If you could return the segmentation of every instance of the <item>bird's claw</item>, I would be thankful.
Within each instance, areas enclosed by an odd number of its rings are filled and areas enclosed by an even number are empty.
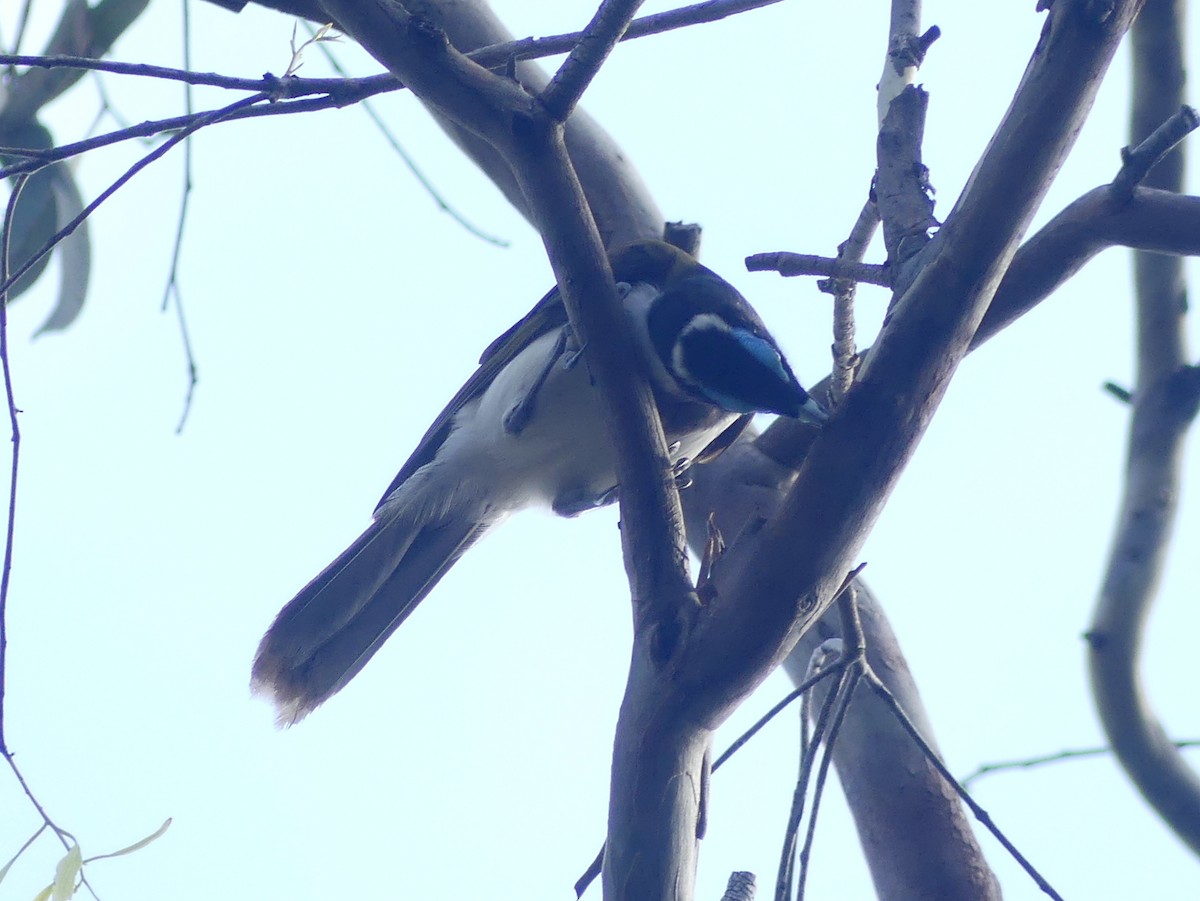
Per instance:
[[[617,499],[618,489],[616,485],[598,494],[570,493],[555,498],[552,504],[552,508],[556,514],[565,517],[572,517],[587,511],[612,504]]]
[[[560,366],[565,371],[569,371],[575,367],[581,360],[587,345],[579,345],[572,331],[569,336],[566,340],[564,347],[560,357]]]
[[[690,471],[693,461],[689,458],[683,457],[673,463],[671,469],[671,473],[676,485],[677,490],[683,490],[690,487],[694,483]]]

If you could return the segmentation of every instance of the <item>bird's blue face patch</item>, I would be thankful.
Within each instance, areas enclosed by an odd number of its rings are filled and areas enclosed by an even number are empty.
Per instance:
[[[791,375],[784,369],[781,355],[771,343],[752,332],[739,328],[733,328],[730,333],[744,349],[775,374],[782,381],[790,381]]]
[[[721,315],[705,313],[694,317],[684,325],[672,350],[672,363],[675,374],[691,391],[713,404],[737,413],[772,412],[796,416],[808,401],[808,397],[785,364],[779,351],[771,341],[742,326],[731,326]]]

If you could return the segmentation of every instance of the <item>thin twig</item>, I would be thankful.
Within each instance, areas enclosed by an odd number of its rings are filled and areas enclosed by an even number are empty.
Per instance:
[[[813,789],[813,799],[805,835],[805,840],[800,850],[796,892],[796,901],[803,901],[811,854],[815,838],[820,806],[827,780],[835,744],[861,676],[857,667],[851,667],[845,674],[837,692],[837,703],[827,736],[822,743],[822,752]]]
[[[836,687],[826,695],[813,727],[812,738],[808,751],[802,758],[800,770],[794,790],[780,860],[775,889],[775,901],[790,901],[792,886],[795,881],[796,845],[805,808],[805,801],[817,754],[825,736],[835,709],[837,699],[846,683],[849,670],[841,669]]]
[[[11,867],[34,843],[49,827],[44,821],[38,827],[34,833],[29,837],[3,867],[0,867],[0,874],[6,873]]]
[[[814,729],[812,742],[802,753],[801,777],[804,778],[804,761],[816,759],[818,751],[821,755],[813,788],[813,798],[804,839],[798,858],[789,864],[788,889],[792,883],[791,868],[798,869],[795,880],[797,901],[803,899],[820,806],[835,745],[866,661],[866,640],[857,609],[857,592],[854,580],[865,567],[865,563],[860,565],[848,575],[837,601],[841,613],[843,637],[840,641],[840,658],[847,666],[827,700],[834,702],[832,719],[827,730],[822,728],[819,722]],[[806,704],[811,704],[811,693],[806,699]],[[790,840],[794,849],[794,834]],[[798,783],[797,792],[802,789]]]
[[[960,779],[960,784],[967,788],[980,779],[992,774],[1021,769],[1029,769],[1048,764],[1113,754],[1113,748],[1108,746],[1090,748],[1066,749],[1053,753],[1021,759],[981,765],[969,774]],[[1192,739],[1171,742],[1176,749],[1189,749],[1200,748],[1200,740]]]
[[[1141,183],[1155,166],[1200,125],[1200,114],[1190,106],[1184,105],[1178,112],[1171,116],[1134,148],[1125,147],[1122,151],[1122,166],[1112,183],[1112,190],[1117,194],[1131,199],[1134,188]]]
[[[735,740],[713,763],[712,769],[714,773],[746,744],[777,715],[815,686],[825,679],[838,674],[848,665],[849,661],[844,659],[839,660],[807,679],[786,695]]]
[[[31,174],[51,164],[97,149],[130,140],[153,137],[163,133],[176,131],[194,126],[197,120],[221,112],[229,107],[221,107],[190,116],[182,115],[156,120],[150,120],[112,132],[46,150],[4,147],[5,154],[23,159],[0,169],[0,179],[22,174]],[[358,92],[350,102],[342,94],[291,101],[277,101],[267,106],[251,107],[240,107],[234,112],[220,118],[222,122],[269,115],[286,115],[344,106],[378,91],[368,93]]]
[[[785,277],[806,276],[819,276],[848,279],[884,287],[891,287],[891,279],[888,267],[884,265],[860,263],[816,255],[781,252],[757,253],[747,257],[745,263],[747,271],[774,271]]]
[[[274,93],[281,99],[317,94],[335,93],[340,90],[362,87],[366,83],[379,86],[386,90],[400,90],[404,87],[394,75],[385,73],[352,80],[348,86],[344,79],[284,77],[268,74],[254,78],[249,78],[191,71],[187,69],[92,58],[59,55],[47,56],[0,54],[0,64],[45,69],[82,69],[105,73],[183,82],[188,84],[231,90]]]
[[[58,826],[50,817],[26,781],[7,743],[5,724],[5,699],[7,668],[7,604],[13,558],[21,435],[13,385],[9,354],[7,310],[12,279],[8,278],[10,244],[14,211],[28,177],[21,176],[16,180],[10,194],[0,234],[0,376],[3,380],[10,425],[11,455],[3,562],[0,568],[0,754],[8,764],[29,801],[43,820],[43,824],[54,832],[67,850],[77,841],[72,834]],[[96,893],[81,872],[80,881],[96,899]]]
[[[42,818],[44,826],[52,831],[66,850],[78,845],[78,841],[72,833],[56,824],[36,797],[11,753],[6,751],[1,755],[8,764],[24,794],[37,813]],[[100,901],[99,897],[87,878],[86,874],[81,870],[79,874],[80,884],[88,889],[94,901]]]
[[[285,79],[272,75],[249,79],[163,67],[78,57],[0,54],[0,64],[47,68],[83,68],[103,72],[181,81],[190,84],[270,94],[271,105],[249,107],[223,117],[224,121],[305,113],[351,105],[374,95],[406,88],[391,72],[357,79],[311,79],[291,77]],[[178,116],[145,122],[84,141],[43,151],[28,151],[17,148],[5,148],[10,155],[26,157],[23,161],[0,169],[0,178],[36,171],[44,166],[101,147],[131,139],[148,137],[192,125],[192,117]],[[781,0],[712,0],[634,20],[621,39],[639,38],[697,24],[708,23],[775,3]],[[469,53],[468,57],[485,66],[495,66],[511,59],[535,59],[569,51],[581,37],[579,32],[542,38],[528,38],[485,47]]]
[[[16,26],[12,49],[12,53],[19,53],[21,47],[28,23],[32,4],[32,0],[24,0]],[[12,68],[10,65],[9,70],[11,75]]]
[[[40,68],[80,68],[125,75],[184,81],[188,83],[232,90],[265,91],[282,98],[292,98],[312,94],[333,94],[346,86],[338,79],[279,78],[271,75],[253,79],[194,72],[175,68],[95,59],[87,57],[22,55],[0,53],[0,65]],[[692,25],[716,22],[727,17],[778,3],[781,0],[708,0],[703,2],[642,17],[633,21],[621,37],[622,41],[663,33]],[[538,59],[571,51],[581,40],[583,31],[536,38],[531,37],[482,47],[465,55],[488,68],[506,64],[510,60]],[[353,89],[375,93],[405,89],[403,85],[391,72],[354,80]]]
[[[565,60],[540,95],[543,106],[556,121],[565,122],[615,46],[626,32],[642,0],[602,0],[596,12]]]
[[[119,111],[108,93],[103,77],[103,73],[93,72],[91,80],[99,97],[101,104],[95,119],[84,135],[89,136],[94,135],[106,115],[120,128],[131,128],[134,124]]]
[[[179,263],[183,245],[183,239],[192,188],[192,142],[190,134],[184,141],[184,181],[168,278],[163,294],[161,308],[165,313],[170,299],[174,298],[178,326],[185,357],[188,379],[182,411],[174,433],[181,434],[190,411],[198,379],[196,362],[186,321],[179,282]],[[183,55],[185,68],[190,70],[191,64],[190,33],[190,0],[183,0]],[[193,85],[184,83],[185,115],[193,116]]]
[[[170,292],[174,298],[177,322],[183,349],[188,378],[182,410],[175,429],[175,435],[181,434],[185,425],[192,406],[195,390],[198,383],[198,370],[185,315],[181,292],[178,282],[174,282]]]
[[[27,177],[19,177],[12,188],[5,213],[0,239],[0,372],[3,378],[10,423],[11,456],[3,564],[0,570],[0,754],[11,760],[5,733],[5,701],[7,666],[7,604],[14,542],[18,468],[20,444],[20,431],[11,375],[7,329],[9,255],[13,221],[18,200],[27,182]]]
[[[193,118],[191,124],[140,159],[81,212],[61,229],[36,253],[32,256],[7,279],[0,283],[0,293],[5,292],[63,239],[70,234],[101,204],[145,167],[162,156],[178,143],[197,130],[231,116],[239,110],[269,99],[269,95],[260,93],[237,101],[223,108]]]
[[[415,160],[405,149],[377,112],[370,100],[364,98],[359,104],[393,150],[440,210],[448,215],[471,234],[487,242],[500,247],[508,247],[511,242],[486,232],[471,222],[445,199],[429,178],[418,166]],[[316,43],[318,48],[334,71],[345,78],[349,77],[334,54],[328,47],[326,41]],[[305,23],[311,35],[315,35],[315,31],[310,24]]]
[[[836,410],[852,385],[860,362],[856,346],[854,306],[857,284],[855,280],[842,277],[826,279],[818,283],[818,289],[834,295],[832,358],[833,356],[833,376],[830,388],[830,401]],[[838,260],[844,264],[861,264],[867,250],[880,222],[878,209],[872,197],[864,204],[848,237],[838,248]]]
[[[996,825],[989,815],[954,778],[940,758],[924,738],[888,688],[869,666],[864,669],[863,678],[876,694],[890,707],[900,724],[922,751],[930,763],[967,806],[975,817],[1000,843],[1015,861],[1022,867],[1043,893],[1058,901],[1062,901],[1061,897],[1039,872]]]

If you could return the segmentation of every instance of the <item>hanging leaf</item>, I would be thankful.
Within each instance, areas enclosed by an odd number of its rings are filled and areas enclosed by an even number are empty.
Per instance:
[[[83,201],[72,171],[64,162],[37,171],[26,181],[14,211],[9,248],[10,271],[19,267],[39,252],[55,234],[83,210]],[[86,220],[56,246],[59,261],[60,283],[54,309],[36,334],[66,329],[77,318],[85,300],[90,277],[90,239]],[[0,144],[8,148],[43,150],[53,146],[53,139],[49,131],[36,121],[0,134]],[[47,254],[10,288],[10,299],[17,297],[33,286],[44,271],[50,258]],[[21,154],[0,154],[0,163],[11,163],[24,159]]]
[[[80,849],[78,844],[73,844],[57,865],[51,895],[51,901],[68,901],[73,897],[83,863]]]

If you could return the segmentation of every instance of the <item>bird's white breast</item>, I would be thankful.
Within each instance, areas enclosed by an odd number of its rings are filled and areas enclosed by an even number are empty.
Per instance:
[[[592,386],[585,355],[568,369],[557,359],[545,381],[536,392],[534,412],[523,429],[514,433],[505,427],[505,418],[517,402],[527,397],[557,346],[558,330],[536,339],[501,370],[482,395],[464,407],[455,417],[454,428],[431,466],[439,471],[439,476],[459,480],[455,491],[486,495],[488,505],[509,511],[532,504],[548,504],[565,497],[599,497],[616,485],[615,458],[596,389]],[[732,414],[715,427],[687,436],[668,436],[680,445],[671,453],[672,461],[697,455],[732,419]],[[660,364],[652,379],[667,378]],[[641,346],[649,346],[643,334],[634,334]],[[635,329],[645,316],[631,314]],[[632,294],[650,286],[638,285]]]

